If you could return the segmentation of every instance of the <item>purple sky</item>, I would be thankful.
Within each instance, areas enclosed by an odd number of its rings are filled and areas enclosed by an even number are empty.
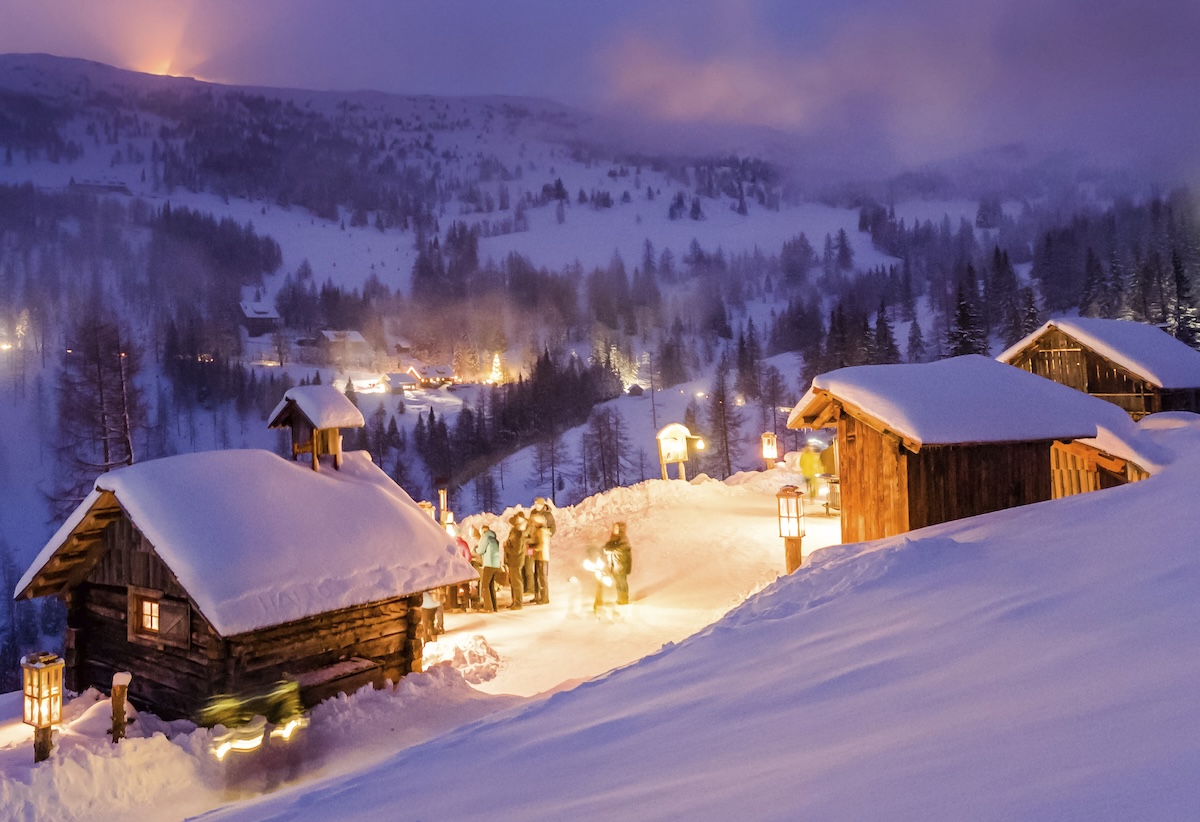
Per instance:
[[[902,161],[917,162],[1028,138],[1049,146],[1083,145],[1101,160],[1136,161],[1190,175],[1200,169],[1200,2],[1196,0],[631,0],[427,0],[0,0],[0,52],[40,51],[94,59],[124,67],[191,75],[220,82],[330,89],[372,89],[416,93],[536,95],[595,109],[683,122],[710,120],[771,126],[807,135],[868,131]]]

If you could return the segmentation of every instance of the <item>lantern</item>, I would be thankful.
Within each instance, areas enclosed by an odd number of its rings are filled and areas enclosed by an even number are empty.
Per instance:
[[[60,722],[62,709],[64,661],[52,653],[43,652],[28,655],[22,658],[23,688],[23,721],[35,728],[35,763],[47,759],[51,748],[51,726]]]
[[[777,493],[777,509],[779,532],[785,543],[785,561],[786,573],[791,573],[802,565],[801,545],[805,532],[803,501],[803,492],[793,484],[781,488]]]
[[[762,456],[766,464],[767,471],[771,469],[778,458],[778,445],[776,433],[771,432],[766,432],[761,435],[762,449]]]

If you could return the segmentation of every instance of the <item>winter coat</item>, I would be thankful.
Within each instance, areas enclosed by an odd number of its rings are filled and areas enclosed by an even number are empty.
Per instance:
[[[503,564],[503,555],[497,538],[494,532],[490,528],[484,530],[474,552],[480,559],[484,568],[500,568]]]
[[[526,546],[532,549],[534,559],[541,561],[550,561],[550,538],[552,533],[545,515],[542,511],[536,511],[531,515],[530,526],[526,533]]]
[[[514,568],[523,568],[525,560],[525,531],[523,526],[518,524],[519,520],[515,517],[509,521],[512,526],[504,545],[504,555],[506,564]]]
[[[815,448],[806,448],[801,454],[800,460],[801,472],[805,478],[810,479],[815,477],[822,472],[822,466],[820,454]]]
[[[632,567],[631,545],[628,539],[623,522],[621,523],[617,534],[612,537],[604,546],[605,553],[610,559],[615,574],[624,575],[631,573]]]
[[[549,536],[553,536],[556,532],[556,524],[554,515],[549,505],[544,505],[534,509],[534,514],[539,514],[544,518],[545,526],[548,530]]]

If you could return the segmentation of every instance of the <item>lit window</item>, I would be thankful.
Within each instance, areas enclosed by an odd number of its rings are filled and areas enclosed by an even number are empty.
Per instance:
[[[158,633],[159,629],[159,603],[153,600],[143,599],[141,603],[141,627],[143,631]]]

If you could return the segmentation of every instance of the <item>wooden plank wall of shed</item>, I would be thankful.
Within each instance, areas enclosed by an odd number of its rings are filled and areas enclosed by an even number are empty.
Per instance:
[[[113,674],[125,670],[133,675],[129,693],[132,701],[167,718],[191,716],[202,703],[210,687],[209,658],[217,652],[219,638],[193,605],[190,609],[190,647],[184,648],[130,642],[128,635],[128,589],[129,585],[161,591],[166,597],[188,599],[185,590],[125,515],[104,529],[102,554],[83,584],[70,594],[68,605],[68,679],[77,690],[91,686],[108,692]]]
[[[1035,374],[1086,393],[1088,389],[1085,361],[1081,346],[1061,331],[1051,328],[1035,341],[1031,346],[1012,360],[1011,364],[1029,371]]]
[[[840,483],[842,502],[841,514],[843,543],[881,538],[909,531],[905,460],[908,454],[896,437],[883,434],[850,415],[842,414],[838,426],[838,442],[841,477]]]
[[[410,643],[411,612],[419,605],[420,596],[394,599],[331,612],[228,638],[221,680],[223,690],[236,691],[270,683],[287,674],[296,674],[318,669],[352,657],[368,658],[380,662],[385,677],[395,681],[413,670],[413,649]]]
[[[910,529],[1051,499],[1051,478],[1050,442],[1042,442],[969,445],[927,446],[907,458]]]

